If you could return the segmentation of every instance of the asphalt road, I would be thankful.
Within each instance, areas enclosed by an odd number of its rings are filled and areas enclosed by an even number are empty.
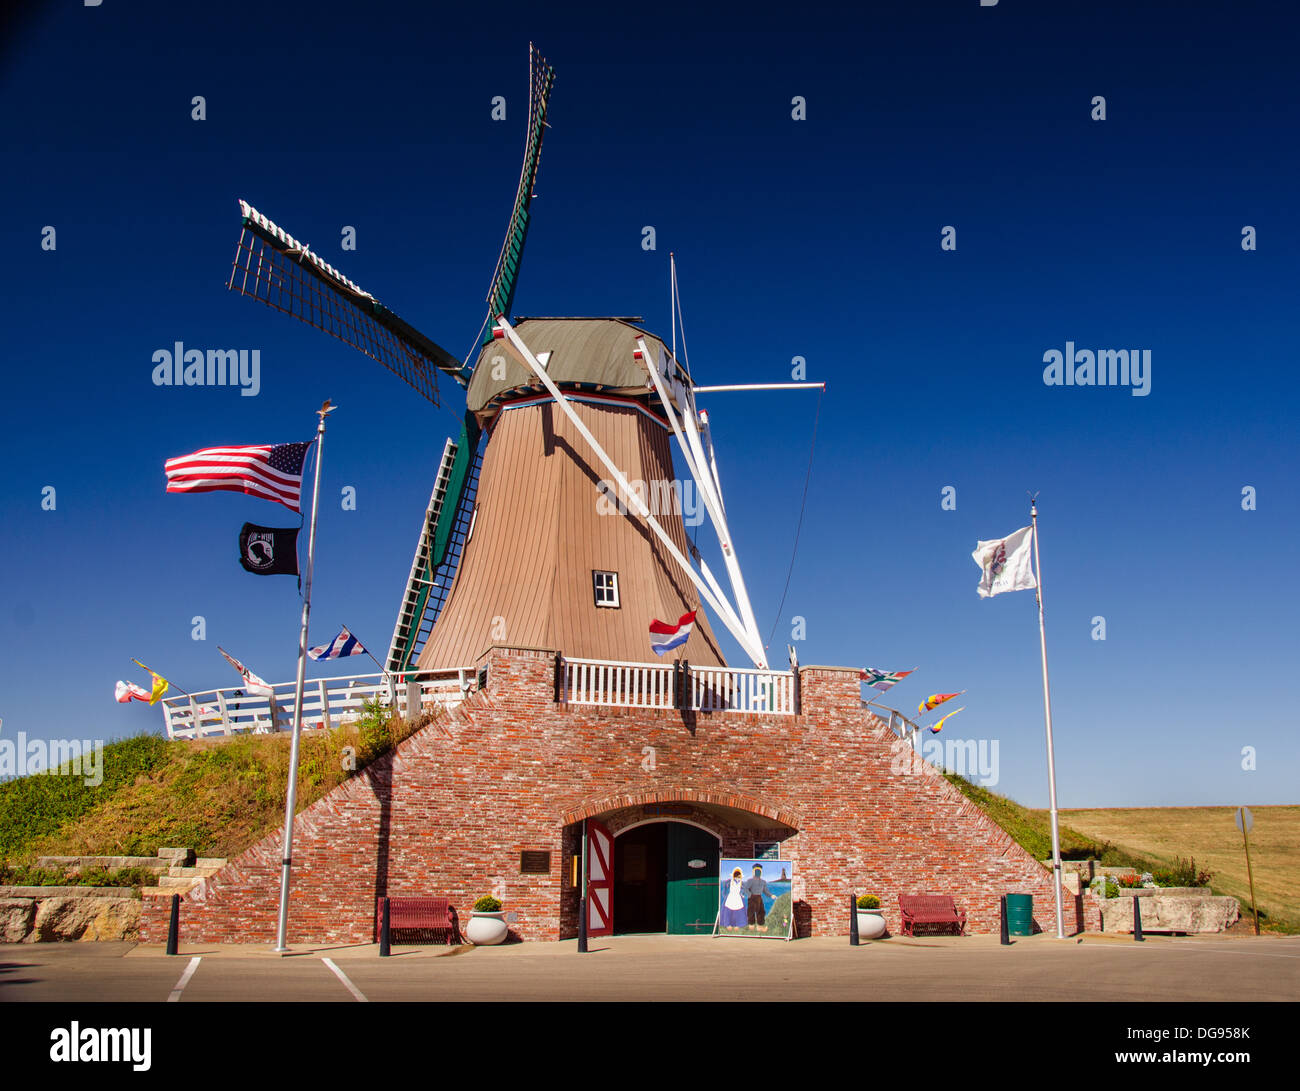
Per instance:
[[[167,957],[160,947],[119,943],[18,944],[0,946],[0,1001],[210,1002],[255,1000],[301,1002],[531,1000],[618,1001],[874,1000],[909,1001],[1300,1001],[1300,937],[1214,938],[1149,937],[1146,943],[1100,938],[1060,941],[1037,935],[1002,948],[995,937],[890,939],[851,948],[845,938],[817,938],[792,942],[694,937],[632,936],[592,941],[590,953],[578,955],[575,942],[517,944],[492,948],[395,947],[392,958],[379,959],[377,947],[301,948],[285,957],[259,946],[183,946],[180,957]]]

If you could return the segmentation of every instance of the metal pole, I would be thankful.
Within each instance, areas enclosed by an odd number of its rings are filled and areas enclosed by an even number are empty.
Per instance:
[[[1043,594],[1037,523],[1036,499],[1031,499],[1031,514],[1037,587],[1036,594],[1038,604],[1045,712],[1046,741],[1048,764],[1050,814],[1056,926],[1057,938],[1064,939],[1062,877],[1056,785],[1050,692],[1046,647]]]
[[[180,898],[179,894],[173,894],[171,900],[169,925],[166,952],[167,956],[174,956],[178,954],[179,933],[179,906]]]
[[[1245,815],[1242,811],[1242,827],[1251,897],[1252,908],[1254,916],[1254,931],[1256,936],[1260,936],[1260,930],[1257,905],[1253,883],[1253,873],[1249,854],[1248,833],[1246,828]]]
[[[287,921],[294,817],[296,804],[297,775],[309,621],[320,479],[326,416],[333,408],[327,400],[318,412],[319,421],[316,444],[313,495],[301,627],[290,757],[283,842],[282,873],[278,921],[276,953],[287,953]]]
[[[588,915],[587,896],[587,874],[588,870],[587,849],[587,823],[585,818],[582,823],[581,836],[581,875],[577,949],[579,953],[587,953],[588,949],[587,920]]]
[[[859,946],[860,944],[857,921],[857,907],[856,898],[854,894],[850,891],[850,915],[849,944],[852,946]]]

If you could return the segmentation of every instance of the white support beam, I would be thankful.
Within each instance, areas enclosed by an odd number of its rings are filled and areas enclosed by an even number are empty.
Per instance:
[[[698,470],[696,474],[697,484],[706,497],[706,507],[714,526],[740,615],[754,643],[761,647],[762,642],[726,520],[720,495],[720,486],[709,468],[709,464],[704,452],[697,425],[698,414],[692,393],[685,392],[683,399],[686,404],[683,414],[684,429]]]
[[[795,389],[811,389],[824,390],[826,384],[819,382],[793,382],[789,383],[713,385],[709,386],[693,386],[692,390],[694,394],[705,393],[736,391],[776,390]]]
[[[706,447],[709,460],[709,467],[715,488],[725,517],[725,503],[722,498],[720,481],[714,448],[712,442],[707,411],[701,410],[699,414],[700,431]]]
[[[760,668],[766,668],[760,641],[754,640],[743,627],[733,625],[734,613],[722,604],[653,516],[645,503],[631,488],[626,478],[578,416],[568,399],[562,393],[504,315],[498,316],[497,327],[532,370],[617,483],[628,506],[634,510],[658,538],[682,570],[695,585],[701,596],[728,628],[743,649]]]
[[[689,471],[694,479],[718,538],[738,609],[740,622],[755,647],[762,648],[762,641],[731,540],[715,465],[711,470],[704,454],[696,424],[696,412],[691,395],[683,384],[672,377],[673,396],[669,394],[661,376],[662,348],[652,360],[644,336],[637,341],[639,351],[677,439]],[[685,436],[674,411],[674,404],[681,404]],[[763,655],[757,665],[764,669],[768,666]]]

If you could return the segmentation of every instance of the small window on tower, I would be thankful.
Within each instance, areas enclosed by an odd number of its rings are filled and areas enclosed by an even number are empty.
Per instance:
[[[595,606],[619,608],[618,576],[616,572],[602,571],[593,571]]]

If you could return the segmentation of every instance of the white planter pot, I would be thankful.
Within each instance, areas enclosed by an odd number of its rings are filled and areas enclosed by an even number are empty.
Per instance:
[[[482,946],[500,944],[507,938],[508,932],[504,911],[496,912],[473,912],[463,935],[469,942],[477,946]]]
[[[860,939],[875,939],[885,934],[886,926],[882,910],[857,909],[858,934]]]

